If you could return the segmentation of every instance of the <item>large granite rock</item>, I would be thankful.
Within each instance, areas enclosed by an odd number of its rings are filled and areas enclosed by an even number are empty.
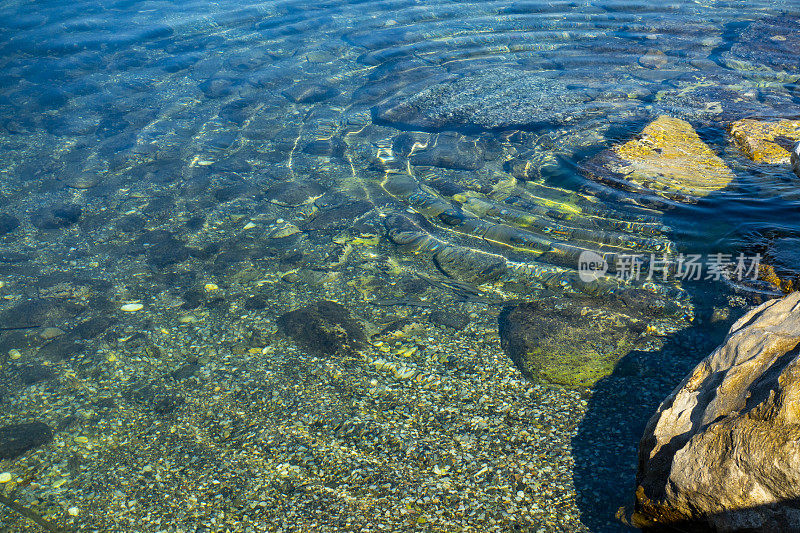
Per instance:
[[[638,138],[604,151],[581,166],[587,176],[625,190],[650,195],[656,195],[683,202],[693,202],[729,185],[735,176],[721,158],[703,141],[689,123],[680,119],[662,115],[645,127]]]
[[[769,301],[748,313],[733,325],[725,341],[709,356],[666,398],[648,424],[640,444],[638,482],[634,523],[640,527],[657,531],[777,532],[800,531],[800,335],[800,291],[781,299]]]
[[[800,120],[794,119],[785,119],[774,121],[764,121],[752,119],[744,119],[732,123],[729,129],[736,145],[746,156],[756,162],[771,164],[789,164],[793,146],[800,140]]]

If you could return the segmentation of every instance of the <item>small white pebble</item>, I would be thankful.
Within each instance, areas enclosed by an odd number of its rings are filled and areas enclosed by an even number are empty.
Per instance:
[[[12,480],[12,474],[8,472],[2,472],[4,473],[0,473],[0,483],[7,483]]]
[[[256,224],[252,223],[254,222],[249,222],[242,228],[245,230],[251,229],[256,227]]]
[[[78,515],[80,511],[78,507],[72,506],[74,507],[70,507],[67,511],[70,516],[78,516]]]
[[[119,308],[123,311],[128,312],[135,312],[140,310],[144,308],[143,304],[139,303],[131,303],[123,305]]]
[[[21,352],[17,349],[10,349],[8,353],[11,359],[20,359],[22,356]]]

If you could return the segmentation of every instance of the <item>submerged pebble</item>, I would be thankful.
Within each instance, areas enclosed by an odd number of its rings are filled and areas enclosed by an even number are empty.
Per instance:
[[[0,427],[0,459],[13,459],[32,449],[39,447],[49,442],[53,437],[53,433],[50,427],[46,424],[42,422],[29,422],[27,423],[13,424]]]
[[[42,339],[47,340],[51,340],[65,334],[64,331],[58,328],[52,327],[48,327],[41,331],[39,335]]]
[[[69,179],[65,181],[65,185],[68,187],[81,190],[89,189],[98,185],[100,181],[100,176],[92,174],[83,174]]]
[[[14,216],[10,214],[6,213],[0,213],[0,236],[7,234],[12,232],[18,228],[20,224],[19,220]]]
[[[641,66],[653,69],[660,68],[666,65],[668,61],[666,54],[659,50],[651,50],[639,57],[638,61]]]

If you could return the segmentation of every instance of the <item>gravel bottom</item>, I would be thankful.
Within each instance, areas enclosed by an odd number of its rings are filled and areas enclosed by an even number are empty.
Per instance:
[[[429,261],[411,254],[399,254],[382,239],[342,234],[310,241],[304,234],[277,237],[241,229],[248,219],[219,217],[224,221],[194,238],[193,249],[222,240],[226,248],[271,251],[245,260],[231,251],[230,260],[213,262],[195,257],[158,269],[142,254],[76,256],[66,265],[55,261],[63,247],[55,239],[41,257],[47,271],[8,275],[0,293],[0,314],[10,321],[23,312],[48,327],[6,332],[2,339],[0,426],[40,420],[52,428],[54,440],[17,458],[0,460],[0,491],[60,526],[96,532],[427,531],[615,532],[626,529],[613,513],[633,495],[637,441],[644,423],[684,368],[668,373],[646,370],[606,381],[601,395],[534,383],[524,379],[500,347],[497,302],[537,296],[500,283],[480,287],[483,299],[475,302],[463,285],[448,283]],[[279,316],[322,299],[343,303],[363,327],[369,340],[361,351],[336,355],[312,355],[277,330]],[[0,532],[41,531],[40,527],[2,506]],[[640,373],[664,376],[659,387]],[[100,267],[107,277],[99,281],[94,277]]]
[[[474,307],[472,322],[461,332],[413,319],[427,311],[408,307],[393,308],[404,318],[405,328],[373,337],[370,347],[351,357],[314,357],[276,333],[264,347],[230,344],[254,320],[261,331],[275,332],[272,319],[245,316],[212,346],[196,341],[215,329],[210,316],[162,330],[154,321],[148,335],[162,350],[161,358],[134,356],[107,346],[93,355],[101,369],[85,377],[60,362],[57,380],[33,385],[12,398],[0,421],[8,424],[35,413],[38,418],[59,421],[51,444],[0,466],[13,477],[0,488],[59,524],[79,525],[82,531],[508,531],[587,531],[577,517],[570,445],[587,404],[579,393],[532,384],[521,377],[500,348],[494,318],[478,305],[460,304],[464,308]],[[0,515],[7,531],[35,531],[39,527],[5,510]],[[187,352],[201,354],[202,364],[175,372],[176,358]]]

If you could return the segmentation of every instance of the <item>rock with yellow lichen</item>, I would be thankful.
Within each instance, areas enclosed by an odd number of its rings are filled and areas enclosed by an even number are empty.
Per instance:
[[[735,122],[730,126],[729,130],[735,144],[741,152],[755,162],[771,164],[789,164],[792,146],[800,140],[800,119],[784,119],[776,121],[764,121],[752,119],[744,119]]]
[[[785,293],[792,292],[797,286],[797,280],[786,276],[781,276],[772,265],[766,264],[759,264],[759,274],[758,278],[769,283],[779,290]]]
[[[683,202],[693,202],[728,186],[735,176],[725,163],[699,136],[692,126],[683,120],[663,115],[645,127],[638,138],[600,153],[582,166],[584,173],[591,178],[628,191],[637,192],[650,197],[655,195]]]
[[[796,503],[800,500],[800,357],[800,293],[796,292],[782,299],[768,301],[745,315],[734,324],[722,345],[700,363],[664,401],[648,423],[640,444],[634,524],[648,531],[800,532],[800,514]]]

